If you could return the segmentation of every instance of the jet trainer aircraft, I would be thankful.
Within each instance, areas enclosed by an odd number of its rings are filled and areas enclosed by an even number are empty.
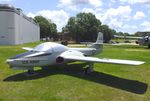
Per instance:
[[[129,39],[137,39],[137,44],[145,46],[149,46],[147,47],[150,48],[150,35],[144,36],[145,37],[141,37],[127,36],[122,36],[114,35],[114,38],[118,38]]]
[[[98,36],[96,42],[91,45],[90,47],[86,48],[70,48],[66,46],[57,43],[49,42],[43,43],[39,45],[34,48],[22,48],[29,51],[15,56],[6,60],[7,64],[9,64],[10,68],[28,70],[27,74],[33,74],[34,67],[41,67],[42,69],[46,69],[44,68],[47,67],[51,65],[63,64],[71,62],[79,61],[86,62],[88,65],[86,69],[85,69],[87,74],[93,71],[93,63],[109,63],[116,64],[135,65],[140,65],[144,63],[145,62],[139,61],[124,60],[116,59],[106,59],[104,58],[102,59],[94,57],[91,57],[89,56],[97,54],[102,51],[103,39],[103,35],[100,31],[98,34]]]

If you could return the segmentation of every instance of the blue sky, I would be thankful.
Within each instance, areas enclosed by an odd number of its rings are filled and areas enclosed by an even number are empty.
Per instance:
[[[32,17],[39,15],[41,15],[51,20],[58,25],[57,26],[58,31],[61,31],[61,28],[65,26],[69,18],[69,17],[74,16],[78,13],[81,12],[90,12],[94,14],[102,23],[102,24],[106,24],[110,26],[109,27],[114,29],[118,31],[127,32],[132,34],[138,31],[150,31],[150,0],[37,0],[11,0],[0,0],[0,3],[6,3],[11,4],[17,8],[21,8],[26,15]]]

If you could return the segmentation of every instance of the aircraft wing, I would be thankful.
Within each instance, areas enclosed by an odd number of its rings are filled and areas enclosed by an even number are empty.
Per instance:
[[[83,55],[78,56],[80,55],[76,56],[78,55],[73,55],[73,53],[71,52],[64,55],[61,55],[61,58],[62,56],[65,60],[78,61],[88,62],[92,62],[95,63],[93,62],[98,63],[105,63],[118,64],[133,65],[140,65],[144,63],[145,62],[139,61],[127,60],[113,59],[102,58],[101,60],[101,58],[91,57],[87,57]]]
[[[26,58],[30,57],[41,56],[48,55],[44,52],[35,52],[37,53],[30,54],[24,57],[28,57]]]

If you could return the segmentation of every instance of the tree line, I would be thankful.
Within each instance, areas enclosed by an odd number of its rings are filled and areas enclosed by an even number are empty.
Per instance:
[[[40,28],[40,38],[53,37],[56,33],[57,35],[57,27],[55,23],[54,23],[49,19],[47,19],[42,16],[37,16],[35,17],[34,18],[35,22],[39,24]]]
[[[65,27],[62,28],[62,32],[60,33],[66,33],[70,36],[77,42],[87,42],[85,41],[91,42],[96,40],[97,34],[98,32],[102,32],[104,35],[104,42],[109,42],[113,36],[114,35],[129,35],[128,33],[116,32],[116,30],[112,29],[107,25],[102,25],[101,21],[98,19],[97,19],[95,15],[91,13],[79,13],[74,17],[70,17]],[[54,23],[49,19],[47,19],[42,16],[37,16],[34,18],[35,22],[39,23],[40,29],[40,38],[53,37],[54,37],[58,34],[57,30],[57,27],[55,23]]]

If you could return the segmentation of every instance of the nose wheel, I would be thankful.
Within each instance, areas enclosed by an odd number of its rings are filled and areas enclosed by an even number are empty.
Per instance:
[[[29,70],[25,73],[26,74],[24,75],[29,77],[37,75],[38,73],[35,72],[33,68],[31,69],[27,69]]]

